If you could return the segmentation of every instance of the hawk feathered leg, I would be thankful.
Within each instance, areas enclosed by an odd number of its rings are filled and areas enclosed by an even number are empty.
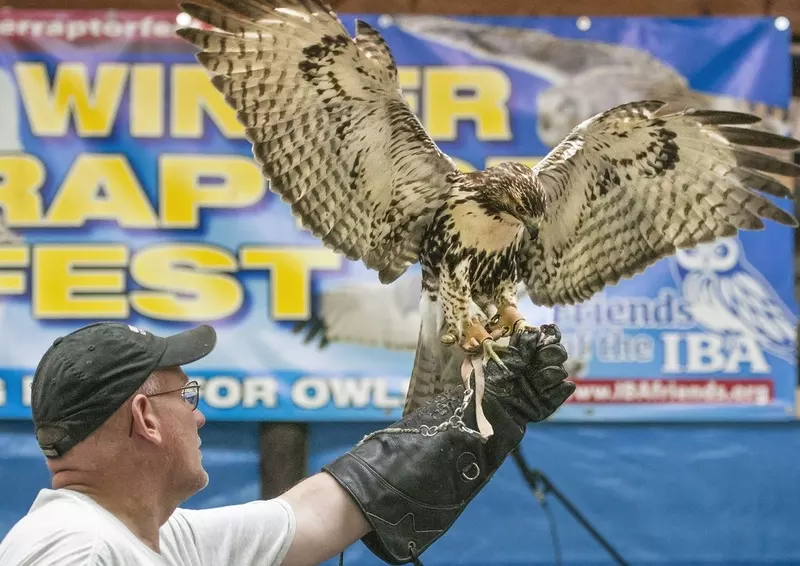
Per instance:
[[[502,367],[502,362],[496,352],[498,348],[494,341],[495,337],[487,329],[489,319],[485,312],[488,302],[477,303],[471,296],[471,285],[468,278],[469,262],[461,261],[452,272],[446,270],[441,274],[438,287],[444,311],[445,331],[440,338],[443,344],[452,345],[458,341],[460,347],[469,354],[475,355],[482,347],[485,361],[492,359]]]
[[[487,329],[493,336],[507,336],[513,333],[535,330],[535,328],[527,324],[524,315],[517,309],[517,286],[516,281],[508,281],[501,286],[498,293],[495,301],[497,308],[497,313],[490,319]]]
[[[518,333],[531,331],[535,331],[536,327],[527,324],[524,316],[518,309],[515,303],[507,302],[502,302],[498,309],[498,313],[489,321],[487,328],[488,332],[494,336],[507,336],[513,333]]]

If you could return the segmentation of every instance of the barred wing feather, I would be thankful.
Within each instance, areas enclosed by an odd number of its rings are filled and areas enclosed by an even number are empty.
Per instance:
[[[771,175],[800,176],[800,166],[767,155],[753,148],[797,149],[800,141],[744,127],[759,121],[757,117],[742,113],[707,110],[668,111],[660,101],[645,101],[622,105],[591,118],[575,128],[568,137],[533,168],[547,194],[547,208],[536,239],[528,242],[522,250],[522,277],[532,300],[539,305],[571,304],[583,301],[607,286],[630,277],[678,249],[690,247],[745,230],[763,229],[763,218],[794,227],[798,222],[764,195],[791,197],[793,192]]]
[[[429,219],[446,197],[448,174],[457,170],[453,162],[437,148],[407,105],[398,86],[396,65],[389,49],[376,30],[364,22],[358,22],[354,41],[329,6],[316,0],[195,0],[180,5],[187,14],[217,29],[182,28],[179,35],[199,48],[198,59],[212,75],[212,82],[235,111],[273,192],[289,205],[301,224],[334,250],[379,272],[382,283],[393,281],[418,259],[420,242]]]

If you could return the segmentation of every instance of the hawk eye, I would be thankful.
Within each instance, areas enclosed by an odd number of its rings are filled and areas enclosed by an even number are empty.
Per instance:
[[[518,205],[516,208],[517,212],[521,214],[525,214],[526,212],[526,211],[522,205]]]

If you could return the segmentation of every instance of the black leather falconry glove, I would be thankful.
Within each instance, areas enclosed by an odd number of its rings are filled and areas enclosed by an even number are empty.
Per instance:
[[[324,468],[348,490],[374,529],[361,540],[373,553],[390,564],[418,563],[418,556],[447,531],[522,439],[528,423],[542,421],[554,413],[575,390],[575,384],[565,380],[568,374],[562,367],[568,356],[560,341],[560,331],[553,325],[545,325],[534,331],[513,335],[509,345],[516,348],[499,354],[509,371],[504,370],[491,360],[486,364],[483,408],[495,433],[484,443],[477,432],[474,405],[474,390],[457,387],[439,395],[426,405],[387,428],[368,435],[354,448]]]

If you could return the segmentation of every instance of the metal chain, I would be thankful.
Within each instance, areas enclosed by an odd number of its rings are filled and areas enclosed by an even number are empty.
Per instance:
[[[435,426],[422,425],[417,428],[413,428],[391,427],[375,431],[362,438],[358,445],[360,445],[370,439],[381,434],[391,434],[414,433],[421,434],[427,437],[432,437],[441,432],[448,429],[455,429],[477,438],[481,438],[480,433],[467,426],[463,419],[463,415],[474,395],[474,390],[471,388],[466,388],[461,406],[455,409],[454,414],[446,420]]]

